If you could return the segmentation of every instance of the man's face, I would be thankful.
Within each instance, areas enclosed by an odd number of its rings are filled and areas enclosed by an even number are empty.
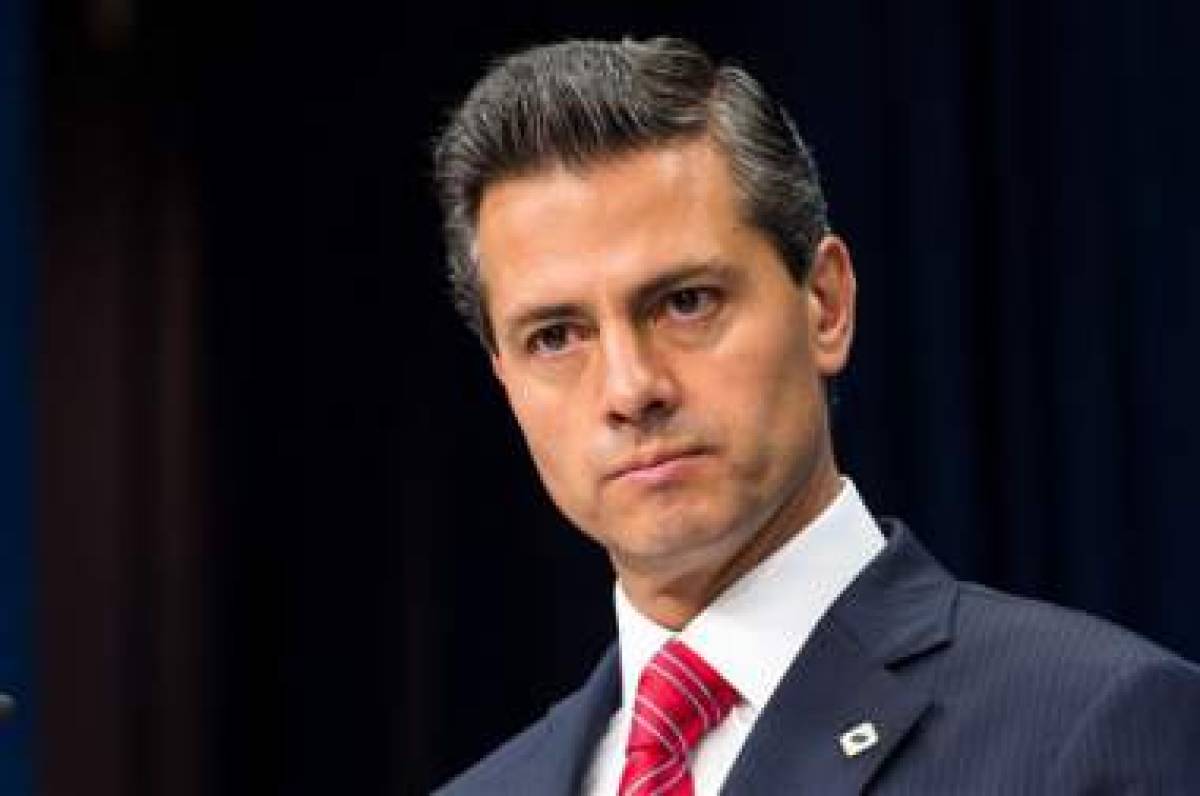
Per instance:
[[[823,329],[830,319],[819,277],[797,284],[769,239],[743,220],[725,156],[706,139],[627,154],[574,172],[558,166],[500,182],[485,190],[479,211],[478,248],[489,313],[498,345],[492,360],[549,494],[571,521],[607,548],[617,568],[680,570],[730,559],[772,517],[806,488],[820,462],[830,460],[822,380],[842,367],[849,341],[849,320],[832,347]],[[836,276],[847,291],[852,312],[853,278],[845,257]],[[829,238],[821,245],[846,255],[839,241]]]

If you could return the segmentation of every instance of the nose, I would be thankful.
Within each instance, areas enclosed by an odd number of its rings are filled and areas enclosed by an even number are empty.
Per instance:
[[[632,330],[615,330],[604,336],[602,347],[603,387],[603,403],[606,423],[615,428],[623,427],[646,428],[669,418],[677,409],[679,400],[679,388],[664,357]]]

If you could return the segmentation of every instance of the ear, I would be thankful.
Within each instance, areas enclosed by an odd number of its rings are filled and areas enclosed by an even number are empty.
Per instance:
[[[817,246],[807,280],[807,288],[809,307],[810,342],[814,363],[821,374],[827,377],[835,375],[843,369],[848,359],[854,331],[856,296],[856,281],[849,251],[843,241],[835,235],[826,234]]]
[[[518,406],[515,399],[525,399],[527,395],[527,385],[523,382],[518,382],[521,386],[514,385],[512,381],[512,374],[509,368],[511,360],[498,350],[493,350],[488,354],[493,374],[500,386],[511,410],[515,413]],[[520,389],[520,392],[516,394],[512,391]]]
[[[505,368],[505,363],[498,349],[488,351],[488,355],[493,374],[502,387],[506,389]]]

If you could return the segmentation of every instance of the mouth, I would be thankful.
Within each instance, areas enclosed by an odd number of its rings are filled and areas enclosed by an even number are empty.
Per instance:
[[[620,466],[607,476],[606,481],[630,481],[650,483],[659,483],[676,479],[683,474],[684,470],[700,458],[707,455],[709,451],[700,447],[694,447],[679,450],[655,452],[644,456],[639,456]]]

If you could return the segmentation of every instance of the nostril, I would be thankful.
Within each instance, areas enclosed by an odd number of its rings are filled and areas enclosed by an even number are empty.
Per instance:
[[[646,432],[653,431],[669,422],[674,412],[673,405],[665,400],[655,399],[646,402],[627,412],[610,412],[610,423],[615,426],[624,426],[633,428],[640,432]]]
[[[656,400],[647,405],[643,413],[646,420],[649,421],[664,419],[670,415],[670,409],[665,401]]]

